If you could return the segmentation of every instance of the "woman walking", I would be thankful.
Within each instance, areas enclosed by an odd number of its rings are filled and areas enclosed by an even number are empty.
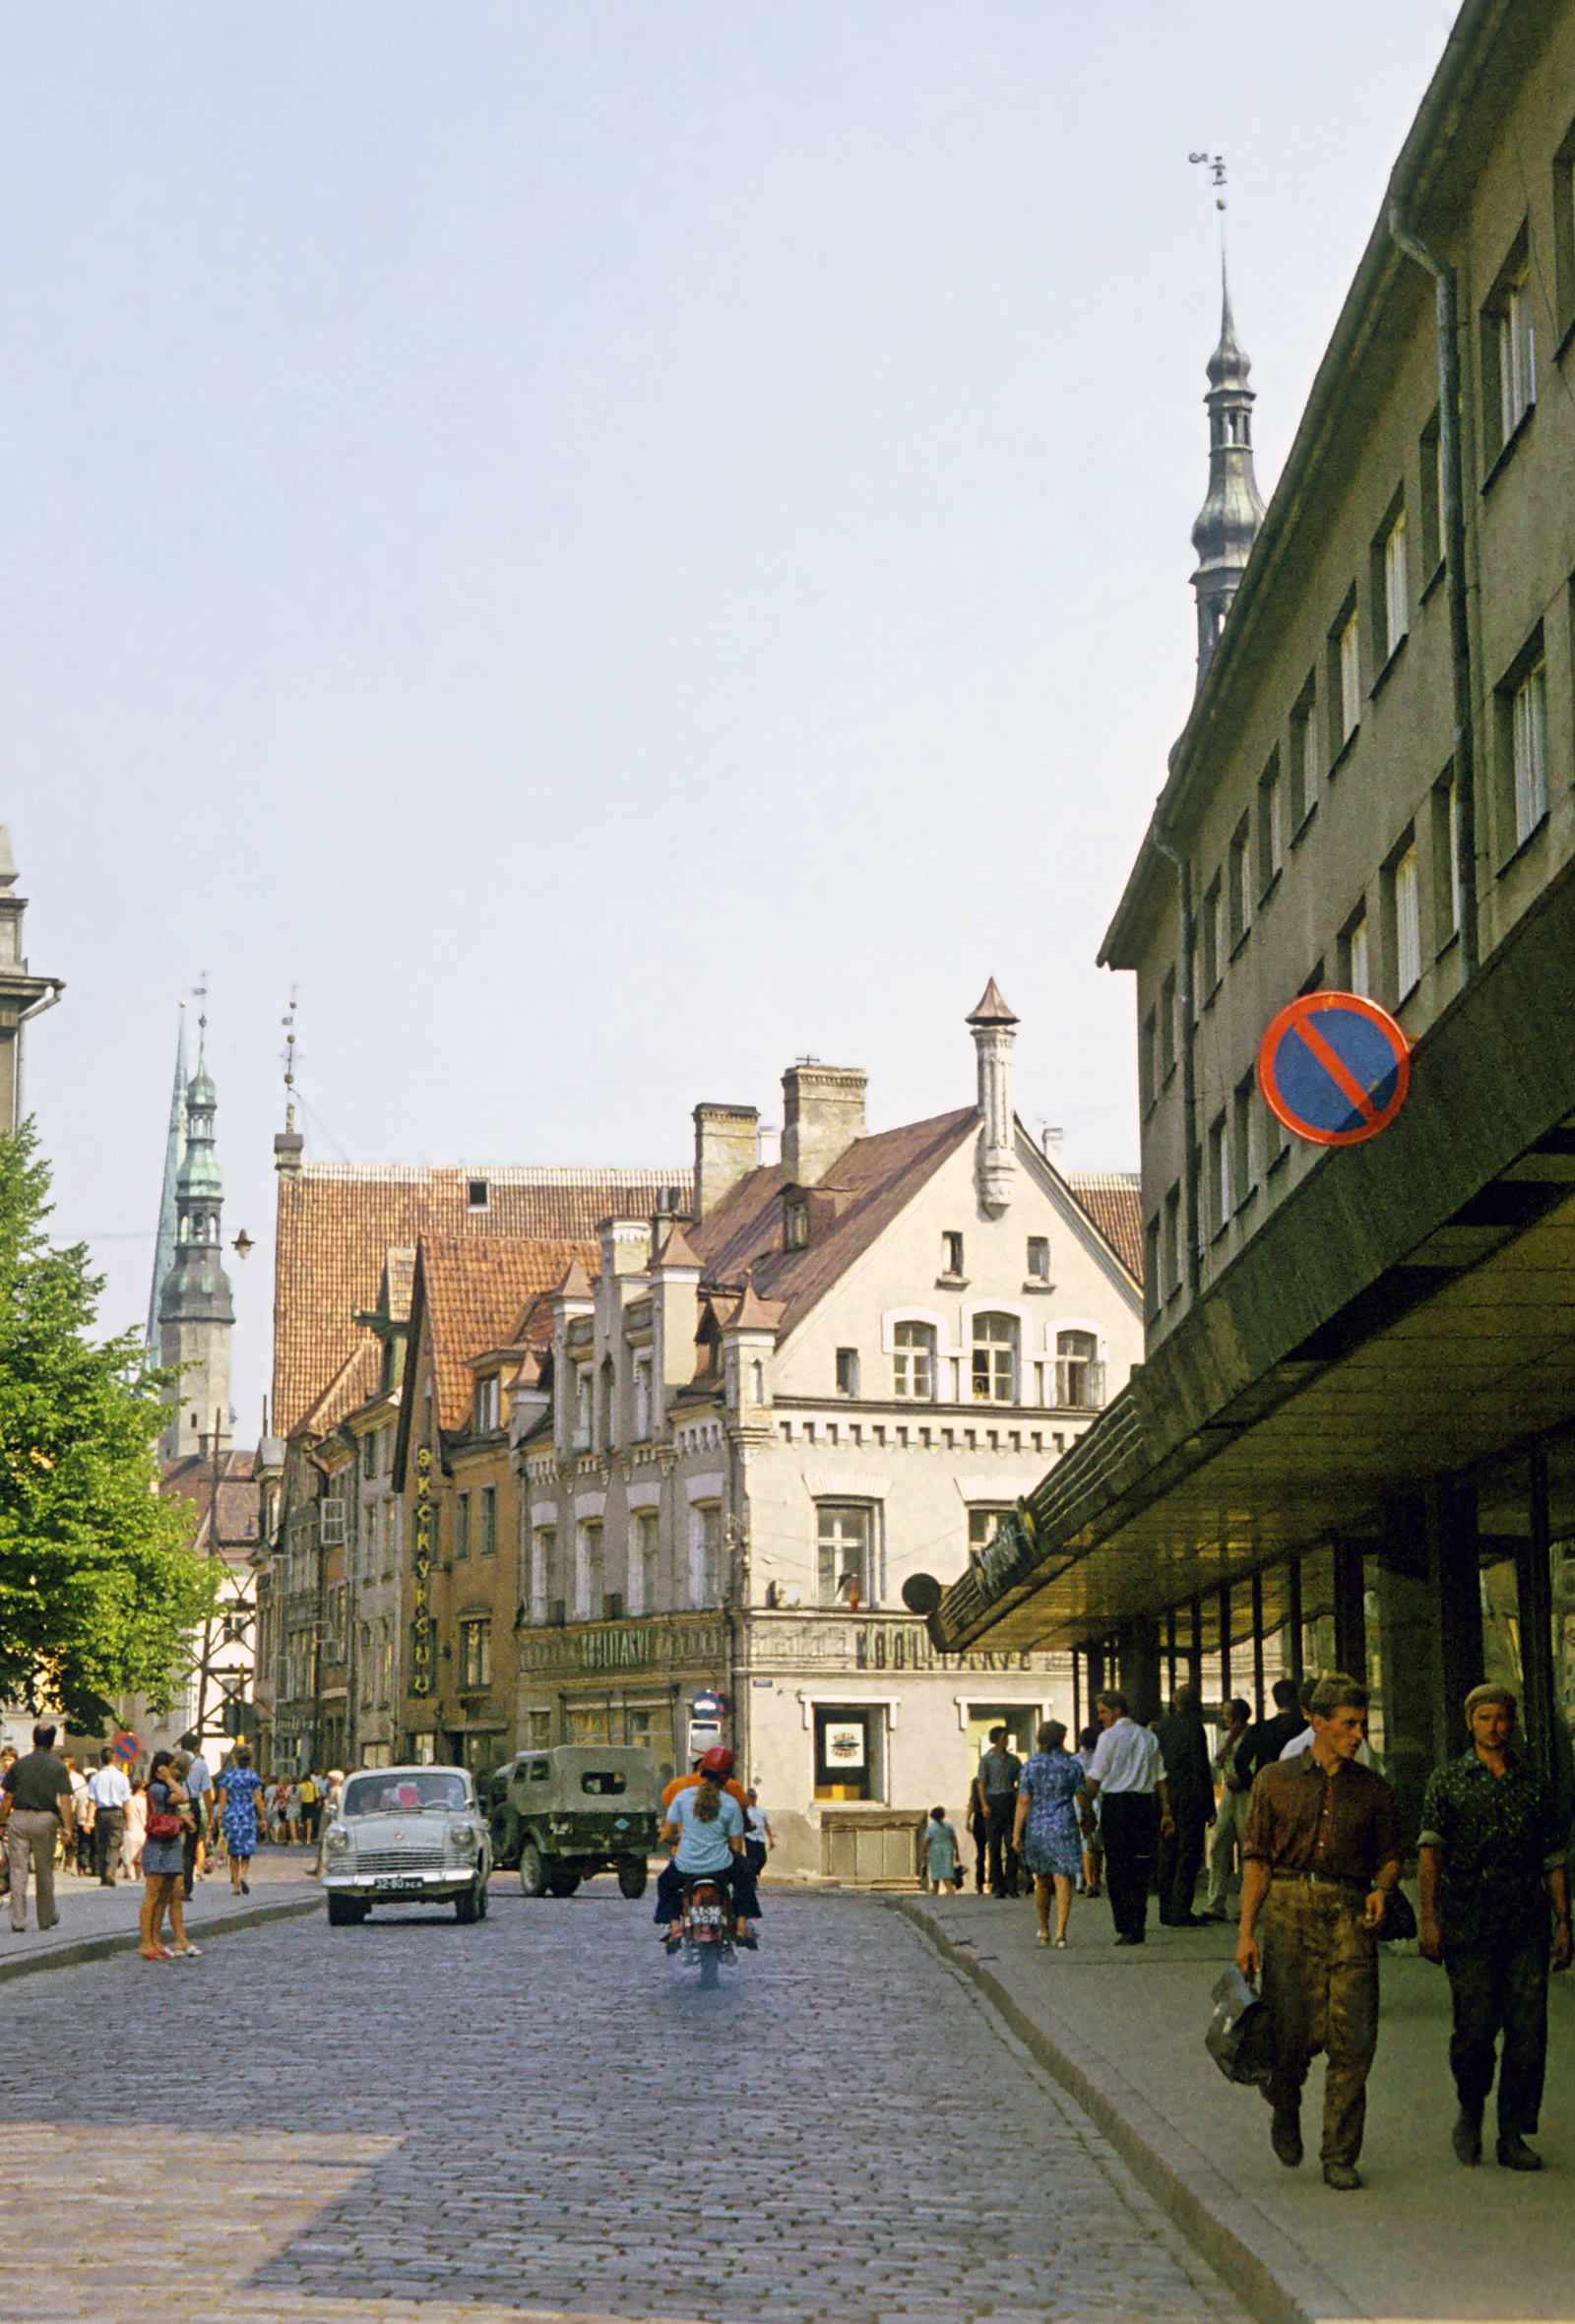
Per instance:
[[[248,1874],[258,1836],[258,1802],[264,1787],[252,1767],[250,1747],[239,1743],[233,1752],[231,1765],[220,1774],[218,1799],[220,1822],[227,1853],[232,1894],[250,1894]]]
[[[198,1956],[198,1950],[187,1940],[183,1919],[183,1819],[191,1823],[190,1803],[174,1770],[174,1754],[162,1749],[154,1756],[146,1791],[147,1827],[142,1850],[145,1896],[140,1917],[142,1958],[154,1960]],[[161,1942],[161,1928],[166,1913],[174,1942],[173,1952]]]
[[[927,1880],[929,1893],[937,1897],[943,1884],[960,1894],[962,1879],[957,1836],[954,1826],[946,1819],[944,1806],[932,1807],[919,1841],[921,1877]]]
[[[1082,1847],[1075,1799],[1086,1779],[1079,1759],[1065,1750],[1066,1726],[1051,1720],[1038,1727],[1036,1753],[1022,1769],[1013,1841],[1034,1876],[1040,1945],[1051,1944],[1049,1911],[1052,1892],[1055,1904],[1054,1947],[1065,1950],[1074,1882],[1082,1868]]]
[[[148,1808],[146,1778],[140,1775],[133,1780],[130,1797],[127,1802],[121,1852],[123,1877],[130,1881],[143,1878],[142,1857]]]

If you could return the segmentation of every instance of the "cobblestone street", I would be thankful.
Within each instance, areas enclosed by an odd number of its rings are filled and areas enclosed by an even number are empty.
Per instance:
[[[18,2319],[394,2319],[560,2314],[668,2319],[997,2317],[1226,2324],[1242,2312],[1086,2123],[901,1917],[854,1898],[771,1899],[768,1942],[709,1995],[659,1955],[646,1907],[622,1904],[606,1882],[573,1900],[528,1902],[504,1879],[480,1927],[416,1915],[333,1932],[317,1917],[237,1934],[194,1964],[147,1965],[126,1957],[31,1980],[7,1992],[6,2150],[12,2208],[46,2225],[9,2241],[7,2314]]]

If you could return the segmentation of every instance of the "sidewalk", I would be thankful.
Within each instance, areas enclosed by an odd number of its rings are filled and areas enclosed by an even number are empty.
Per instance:
[[[1324,2186],[1316,2160],[1323,2067],[1313,2064],[1303,2116],[1309,2158],[1296,2172],[1282,2168],[1268,2147],[1269,2109],[1256,2092],[1227,2085],[1203,2047],[1212,1985],[1234,1955],[1234,1923],[1193,1932],[1151,1928],[1143,1949],[1114,1951],[1107,1904],[1075,1901],[1066,1953],[1037,1947],[1032,1902],[906,1895],[895,1902],[996,2005],[1017,2034],[1107,2134],[1142,2182],[1264,2324],[1354,2317],[1455,2324],[1569,2324],[1575,2310],[1575,1971],[1553,1983],[1542,2174],[1511,2174],[1492,2161],[1490,2106],[1484,2164],[1471,2170],[1455,2163],[1448,2141],[1456,2106],[1447,2061],[1449,1995],[1444,1974],[1418,1958],[1383,1954],[1381,2038],[1368,2093],[1362,2193],[1340,2195]]]
[[[9,1898],[0,1897],[0,1981],[55,1967],[66,1967],[137,1948],[139,1916],[145,1893],[144,1882],[118,1882],[113,1891],[100,1886],[95,1879],[58,1870],[55,1877],[57,1923],[45,1932],[36,1928],[34,1884],[29,1879],[28,1927],[20,1935],[10,1930]],[[273,1848],[260,1852],[249,1870],[250,1897],[232,1897],[227,1868],[198,1882],[185,1912],[188,1936],[202,1949],[213,1935],[311,1910],[321,1905],[322,1887],[308,1876],[315,1853],[308,1849]]]

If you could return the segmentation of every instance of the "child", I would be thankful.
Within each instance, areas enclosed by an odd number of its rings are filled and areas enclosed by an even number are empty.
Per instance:
[[[947,1820],[942,1805],[931,1808],[929,1821],[924,1828],[919,1847],[921,1876],[927,1879],[929,1894],[938,1896],[943,1885],[949,1886],[955,1894],[960,1884],[958,1840],[954,1828]]]

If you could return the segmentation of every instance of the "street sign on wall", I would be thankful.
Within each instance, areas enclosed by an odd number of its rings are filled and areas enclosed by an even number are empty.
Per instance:
[[[1258,1081],[1269,1108],[1293,1136],[1321,1146],[1346,1146],[1363,1142],[1390,1126],[1404,1102],[1410,1083],[1409,1043],[1403,1031],[1381,1007],[1360,995],[1322,991],[1298,997],[1276,1015],[1263,1037],[1258,1056]]]

